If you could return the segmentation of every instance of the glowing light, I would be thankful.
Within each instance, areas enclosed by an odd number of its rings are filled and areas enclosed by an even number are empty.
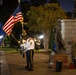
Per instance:
[[[0,38],[1,40],[3,37],[3,35],[1,35]]]
[[[44,35],[40,35],[39,38],[39,39],[43,39],[44,37]]]

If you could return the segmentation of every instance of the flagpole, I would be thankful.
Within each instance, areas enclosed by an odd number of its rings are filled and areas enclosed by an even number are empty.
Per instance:
[[[25,39],[26,31],[24,29],[24,23],[25,22],[21,21],[22,27],[22,35]]]
[[[7,35],[5,35],[4,40],[3,38],[1,45],[3,43]]]
[[[19,45],[18,41],[13,34],[11,34],[12,36],[17,42]]]
[[[22,26],[22,33],[24,29],[24,25],[23,22],[21,22]]]

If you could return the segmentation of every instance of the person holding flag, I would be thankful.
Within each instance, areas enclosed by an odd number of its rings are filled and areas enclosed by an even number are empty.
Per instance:
[[[26,56],[27,64],[25,68],[29,70],[29,71],[33,71],[34,70],[33,59],[34,54],[35,44],[33,37],[30,35],[29,35],[27,40],[26,43],[26,48],[27,52],[26,50]]]
[[[26,41],[26,43],[21,44],[20,47],[24,48],[24,52],[26,52],[26,64],[25,68],[26,70],[33,71],[34,70],[33,61],[34,51],[35,47],[35,43],[33,37],[30,35],[29,35]]]

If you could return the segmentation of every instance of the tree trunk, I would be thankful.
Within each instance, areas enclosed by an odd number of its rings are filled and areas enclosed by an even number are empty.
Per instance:
[[[49,49],[49,42],[50,34],[50,30],[46,30],[48,31],[44,31],[44,50],[47,52]]]

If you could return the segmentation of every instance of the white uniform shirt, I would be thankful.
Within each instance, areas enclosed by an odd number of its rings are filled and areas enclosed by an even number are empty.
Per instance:
[[[26,42],[26,43],[21,44],[20,47],[22,47],[27,50],[30,50],[35,48],[34,40],[29,38],[28,38]]]
[[[27,50],[34,49],[35,47],[34,48],[35,44],[34,46],[34,40],[29,38],[28,38],[26,42]]]
[[[24,43],[19,46],[23,49],[26,49],[27,46],[26,43]]]

